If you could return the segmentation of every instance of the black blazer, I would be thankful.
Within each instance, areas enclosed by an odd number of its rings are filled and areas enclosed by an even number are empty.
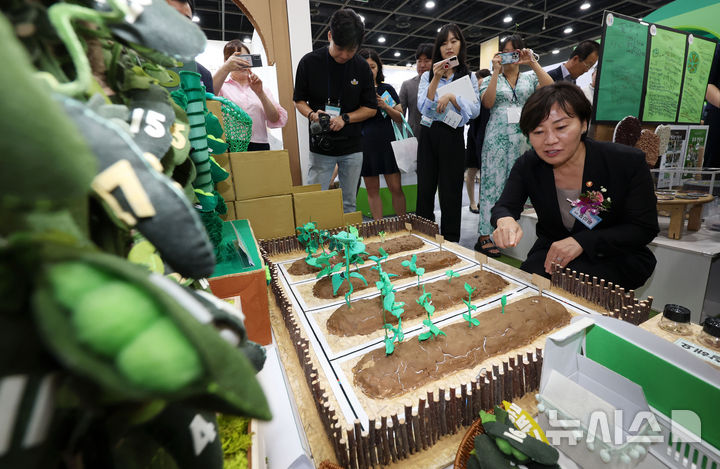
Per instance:
[[[558,66],[558,67],[547,72],[550,77],[556,82],[561,81],[563,81],[563,75],[562,71],[561,66]]]
[[[620,144],[593,141],[585,138],[586,154],[581,191],[606,189],[605,198],[610,197],[611,203],[610,210],[598,214],[603,220],[591,230],[577,220],[569,233],[563,224],[558,203],[552,166],[540,159],[534,149],[524,153],[514,164],[502,194],[491,212],[491,222],[494,227],[499,218],[509,216],[518,220],[528,196],[536,211],[538,219],[536,230],[538,239],[531,252],[550,246],[553,242],[572,236],[591,259],[627,255],[641,250],[650,252],[646,246],[659,232],[654,184],[642,151]],[[589,180],[593,186],[588,189],[586,185]]]

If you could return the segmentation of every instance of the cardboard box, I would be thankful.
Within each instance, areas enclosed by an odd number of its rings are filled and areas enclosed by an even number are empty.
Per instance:
[[[311,192],[320,191],[321,189],[321,184],[311,184],[313,185],[294,186],[290,189],[293,194],[298,193]]]
[[[206,105],[209,111],[215,115],[219,120],[224,132],[225,130],[224,124],[224,120],[221,108],[221,104],[219,101],[211,100],[207,100]],[[224,134],[223,137],[227,137]],[[222,139],[225,140],[225,138]]]
[[[278,150],[276,151],[239,152],[229,154],[235,192],[235,200],[243,200],[280,195],[291,194],[292,182],[288,150]]]
[[[224,215],[220,215],[220,218],[225,221],[227,221],[236,220],[237,218],[235,210],[235,205],[233,201],[227,200],[226,199],[227,213]]]
[[[270,239],[280,237],[291,236],[295,234],[295,229],[292,196],[288,195],[265,197],[239,201],[235,201],[235,212],[238,219],[248,219],[252,223],[253,231],[257,239]]]
[[[224,198],[227,203],[235,200],[235,193],[230,162],[228,153],[221,154],[213,155],[213,157],[218,164],[231,174],[227,179],[216,184],[216,189],[220,195]]]
[[[355,212],[348,213],[344,213],[344,225],[355,225],[363,223],[362,212],[358,211]]]
[[[236,240],[237,236],[233,227],[234,226],[241,238],[251,260],[254,265],[249,265],[238,256],[218,263],[212,277],[208,279],[212,291],[214,295],[227,301],[237,307],[245,317],[244,323],[249,339],[261,345],[267,345],[272,343],[272,337],[269,314],[269,308],[265,268],[259,249],[248,220],[237,220],[230,222],[223,223],[223,241]]]
[[[315,222],[318,228],[325,229],[337,228],[344,225],[344,219],[342,197],[342,191],[338,189],[324,191],[306,192],[293,194],[293,204],[295,212],[295,226],[300,226],[311,221]]]

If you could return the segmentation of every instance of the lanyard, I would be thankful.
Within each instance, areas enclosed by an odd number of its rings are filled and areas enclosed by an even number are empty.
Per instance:
[[[327,104],[333,104],[331,101],[331,88],[330,65],[330,57],[329,48],[326,56],[327,70]],[[337,106],[341,107],[340,103],[343,90],[344,90],[346,79],[347,79],[348,61],[343,66],[343,78],[341,83],[340,92],[337,99]]]
[[[508,86],[511,90],[513,95],[513,103],[519,103],[519,100],[516,94],[515,88],[516,88],[517,86],[517,82],[519,79],[519,75],[518,73],[518,78],[516,81],[516,85],[514,89],[514,87],[512,87],[507,79],[504,74],[502,75],[506,82]]]

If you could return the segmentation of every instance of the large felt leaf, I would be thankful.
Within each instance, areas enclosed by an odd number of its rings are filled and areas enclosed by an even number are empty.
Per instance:
[[[342,284],[344,280],[344,277],[342,273],[338,274],[332,275],[331,280],[333,288],[333,295],[336,295],[339,288]]]
[[[351,278],[352,277],[360,279],[364,284],[365,285],[367,286],[368,284],[363,275],[357,272],[352,272],[349,274]]]
[[[2,146],[0,181],[1,192],[0,203],[22,210],[37,207],[38,203],[63,205],[85,199],[89,191],[90,184],[96,172],[97,161],[79,132],[73,125],[58,103],[53,100],[47,87],[32,75],[35,71],[25,51],[16,38],[12,25],[0,14],[0,61],[6,66],[0,67],[0,102],[2,106],[0,117],[0,139]]]

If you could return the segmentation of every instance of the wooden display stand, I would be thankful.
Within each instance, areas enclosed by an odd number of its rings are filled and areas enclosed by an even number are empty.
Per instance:
[[[715,198],[711,195],[707,195],[696,199],[684,199],[674,198],[671,200],[659,200],[657,204],[658,211],[666,211],[670,213],[670,224],[668,230],[668,237],[672,239],[680,239],[682,236],[682,231],[684,223],[686,209],[689,207],[687,229],[690,231],[698,231],[701,226],[701,219],[702,205],[711,201]]]

